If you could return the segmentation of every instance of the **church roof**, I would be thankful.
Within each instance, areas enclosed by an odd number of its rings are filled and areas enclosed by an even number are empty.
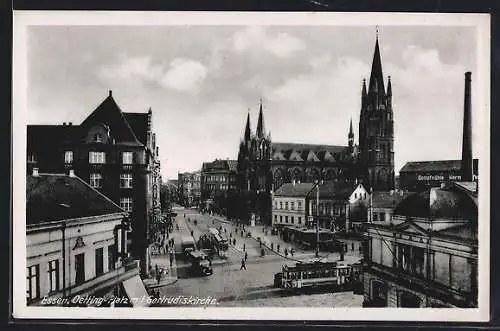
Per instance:
[[[64,175],[50,174],[40,174],[39,176],[27,176],[26,195],[26,224],[31,225],[62,220],[119,213],[126,212],[111,200],[93,188],[78,177],[72,177]]]
[[[335,154],[341,154],[346,150],[347,146],[325,145],[286,143],[273,142],[271,145],[273,159],[278,155],[282,155],[285,160],[289,160],[306,161],[306,160],[319,162],[330,161],[331,156],[329,155],[335,156]]]
[[[136,136],[130,125],[126,119],[124,114],[113,98],[110,90],[109,95],[81,124],[82,129],[90,125],[97,123],[104,123],[110,126],[113,134],[117,142],[128,142],[133,143],[136,145],[143,145]]]

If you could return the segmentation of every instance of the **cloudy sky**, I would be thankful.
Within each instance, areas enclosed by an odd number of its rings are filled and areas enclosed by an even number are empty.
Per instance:
[[[70,121],[77,125],[96,108],[111,88],[116,101],[125,112],[146,112],[150,106],[153,111],[153,123],[159,145],[164,178],[177,178],[177,173],[199,169],[202,162],[220,158],[235,158],[249,108],[254,130],[257,120],[259,98],[263,97],[266,128],[271,131],[272,141],[347,145],[348,122],[352,116],[357,142],[362,78],[369,78],[375,40],[375,27],[303,26],[142,26],[37,26],[28,29],[28,124],[57,124]],[[460,159],[463,106],[464,72],[472,71],[473,103],[476,85],[474,81],[477,66],[475,30],[469,27],[409,27],[379,26],[379,36],[384,76],[392,79],[395,126],[395,159],[397,172],[409,160]]]

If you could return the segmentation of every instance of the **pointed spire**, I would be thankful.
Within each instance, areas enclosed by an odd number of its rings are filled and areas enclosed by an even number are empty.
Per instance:
[[[362,92],[362,96],[363,98],[367,96],[366,80],[367,79],[363,79]]]
[[[377,29],[376,43],[373,57],[372,66],[369,84],[369,91],[373,91],[376,82],[378,82],[378,88],[380,92],[384,92],[385,91],[384,86],[384,82],[383,77],[381,60],[379,44],[378,33],[378,26]]]
[[[353,137],[354,135],[353,130],[352,119],[351,117],[350,122],[349,137]]]
[[[391,80],[391,76],[388,76],[387,94],[387,96],[390,96],[388,97],[392,96],[392,89]]]
[[[262,98],[260,98],[260,107],[256,134],[258,138],[264,138],[265,133],[264,122],[262,104]]]
[[[244,138],[244,142],[247,143],[250,141],[251,136],[250,119],[250,110],[248,110],[246,125],[245,129]]]

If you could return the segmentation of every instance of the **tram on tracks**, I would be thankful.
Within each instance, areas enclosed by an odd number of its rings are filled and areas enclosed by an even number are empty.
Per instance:
[[[360,286],[361,281],[362,267],[360,263],[350,264],[342,264],[335,262],[326,262],[317,261],[308,263],[297,263],[293,266],[283,265],[281,271],[275,275],[274,286],[289,291],[295,291],[299,290],[323,287],[339,290],[347,290],[354,289]]]

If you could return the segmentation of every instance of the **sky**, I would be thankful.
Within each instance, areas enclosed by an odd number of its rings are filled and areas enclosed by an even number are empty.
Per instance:
[[[362,81],[369,78],[376,36],[376,26],[186,26],[32,26],[28,28],[28,124],[61,124],[65,122],[81,123],[108,95],[111,89],[115,100],[124,112],[146,112],[151,106],[162,166],[162,179],[176,179],[178,172],[200,170],[202,162],[218,159],[236,159],[248,111],[250,112],[252,129],[256,127],[259,103],[262,97],[266,130],[271,131],[272,141],[319,144],[346,145],[351,117],[357,144]],[[479,120],[474,111],[475,75],[477,64],[475,31],[473,27],[397,26],[380,26],[379,33],[383,72],[386,80],[391,75],[395,129],[395,169],[397,173],[407,161],[461,159],[461,149],[464,84],[464,73],[472,70],[473,130],[473,149],[478,150],[477,128]]]

